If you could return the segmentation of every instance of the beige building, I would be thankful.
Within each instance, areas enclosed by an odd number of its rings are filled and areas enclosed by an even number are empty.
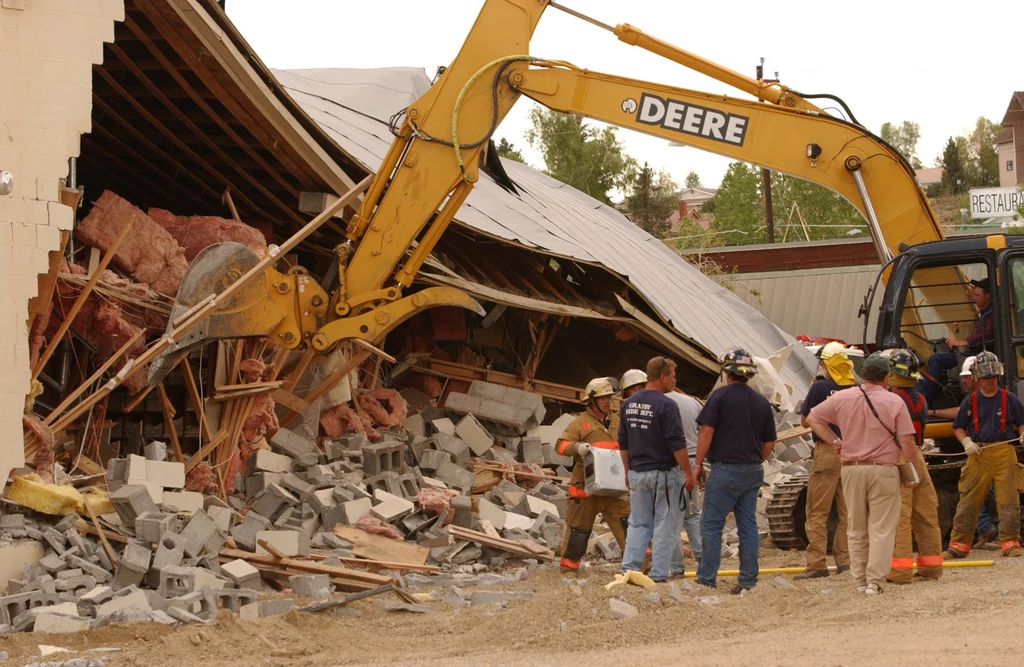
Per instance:
[[[104,42],[113,41],[115,21],[124,20],[123,0],[0,0],[0,133],[0,171],[7,171],[14,187],[8,195],[0,194],[0,366],[0,479],[6,480],[11,468],[22,464],[22,414],[30,379],[27,322],[29,302],[39,292],[39,275],[48,273],[51,252],[60,252],[62,235],[73,227],[74,209],[61,203],[61,181],[69,172],[69,158],[79,156],[81,135],[90,131],[92,107],[92,65],[102,63]]]
[[[1002,121],[1003,130],[997,137],[995,141],[999,159],[1000,187],[1010,187],[1024,183],[1024,172],[1021,168],[1021,160],[1024,160],[1024,91],[1016,91],[1012,96]]]

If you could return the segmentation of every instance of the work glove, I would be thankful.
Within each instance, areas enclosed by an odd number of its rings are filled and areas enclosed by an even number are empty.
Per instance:
[[[962,440],[961,443],[963,445],[965,452],[968,456],[973,455],[977,455],[981,453],[981,449],[971,438],[967,437]]]
[[[583,442],[576,442],[576,451],[578,456],[582,458],[591,450],[591,445],[587,443]]]

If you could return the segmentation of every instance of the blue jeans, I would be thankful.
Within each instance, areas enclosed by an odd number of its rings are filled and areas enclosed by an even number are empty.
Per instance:
[[[680,511],[677,532],[686,531],[694,558],[698,563],[701,559],[702,550],[701,531],[701,515],[698,505],[700,501],[696,487],[691,494],[690,502],[685,510]],[[674,550],[669,573],[680,574],[685,571],[682,541],[679,539]],[[696,475],[695,462],[695,457],[690,457],[691,468]]]
[[[722,533],[727,515],[733,511],[738,532],[740,561],[738,582],[741,588],[752,588],[757,584],[758,566],[759,538],[756,520],[757,497],[763,482],[763,469],[761,463],[734,463],[714,462],[705,485],[701,524],[704,549],[697,572],[697,583],[714,588],[721,559]]]
[[[667,578],[673,550],[679,539],[677,524],[680,497],[685,481],[684,473],[678,467],[670,470],[640,472],[629,470],[628,475],[630,490],[630,506],[629,527],[622,564],[622,571],[641,571],[648,544],[651,544],[652,558],[650,577],[656,581],[663,581]]]
[[[922,380],[920,391],[928,403],[932,405],[940,394],[948,379],[948,371],[957,365],[957,355],[953,352],[936,352],[929,357],[926,367],[926,373],[937,381]]]

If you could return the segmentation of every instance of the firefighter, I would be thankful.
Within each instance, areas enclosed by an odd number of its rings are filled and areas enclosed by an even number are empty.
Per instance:
[[[915,431],[915,439],[917,446],[915,465],[920,483],[912,487],[901,486],[901,511],[891,567],[887,580],[893,583],[912,583],[914,563],[914,542],[918,547],[917,570],[920,577],[938,580],[942,574],[942,538],[938,520],[938,499],[921,450],[928,411],[926,399],[914,387],[920,377],[920,363],[915,353],[908,349],[898,349],[887,353],[890,365],[889,382],[890,391],[898,395],[907,405]]]
[[[1017,477],[1018,467],[1014,443],[1024,437],[1016,435],[1024,424],[1024,407],[1016,395],[999,386],[999,378],[1004,372],[1003,366],[995,354],[985,351],[978,354],[973,369],[975,388],[964,400],[953,424],[955,434],[963,446],[967,457],[959,481],[960,499],[954,519],[948,548],[943,555],[946,559],[963,559],[970,551],[980,508],[993,481],[998,509],[1000,546],[1003,557],[1019,557],[1024,555],[1019,543],[1020,513]]]
[[[575,463],[570,480],[566,517],[566,532],[561,549],[561,571],[578,571],[581,560],[587,549],[589,540],[597,515],[601,514],[619,545],[624,552],[630,506],[628,494],[621,497],[600,496],[588,497],[584,490],[584,474],[583,457],[591,447],[619,450],[616,436],[610,428],[613,424],[610,406],[615,390],[610,378],[595,378],[588,383],[585,392],[586,410],[568,425],[558,441],[557,454],[574,457]]]
[[[793,579],[810,579],[830,576],[827,567],[827,524],[834,501],[837,507],[838,519],[832,550],[838,574],[850,570],[850,560],[847,535],[848,522],[847,509],[841,481],[841,464],[834,446],[821,440],[815,434],[811,472],[807,490],[805,529],[809,544],[806,550],[806,567],[803,573],[796,575]],[[809,427],[808,415],[813,408],[837,392],[857,384],[853,372],[853,364],[845,352],[845,348],[841,343],[833,341],[822,347],[817,354],[825,376],[812,385],[803,401],[801,413],[801,425]],[[837,426],[832,425],[831,429],[837,437],[841,435]]]
[[[637,369],[629,369],[622,375],[620,383],[620,390],[622,394],[622,399],[625,400],[645,387],[648,381],[648,376],[643,370]]]

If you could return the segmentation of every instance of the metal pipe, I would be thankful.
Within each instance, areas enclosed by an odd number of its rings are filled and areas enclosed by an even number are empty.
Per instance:
[[[881,261],[886,264],[893,259],[893,255],[885,243],[879,223],[860,170],[858,161],[857,168],[850,170],[856,183],[858,190],[863,202],[868,218],[869,229],[871,232],[875,247]]]

